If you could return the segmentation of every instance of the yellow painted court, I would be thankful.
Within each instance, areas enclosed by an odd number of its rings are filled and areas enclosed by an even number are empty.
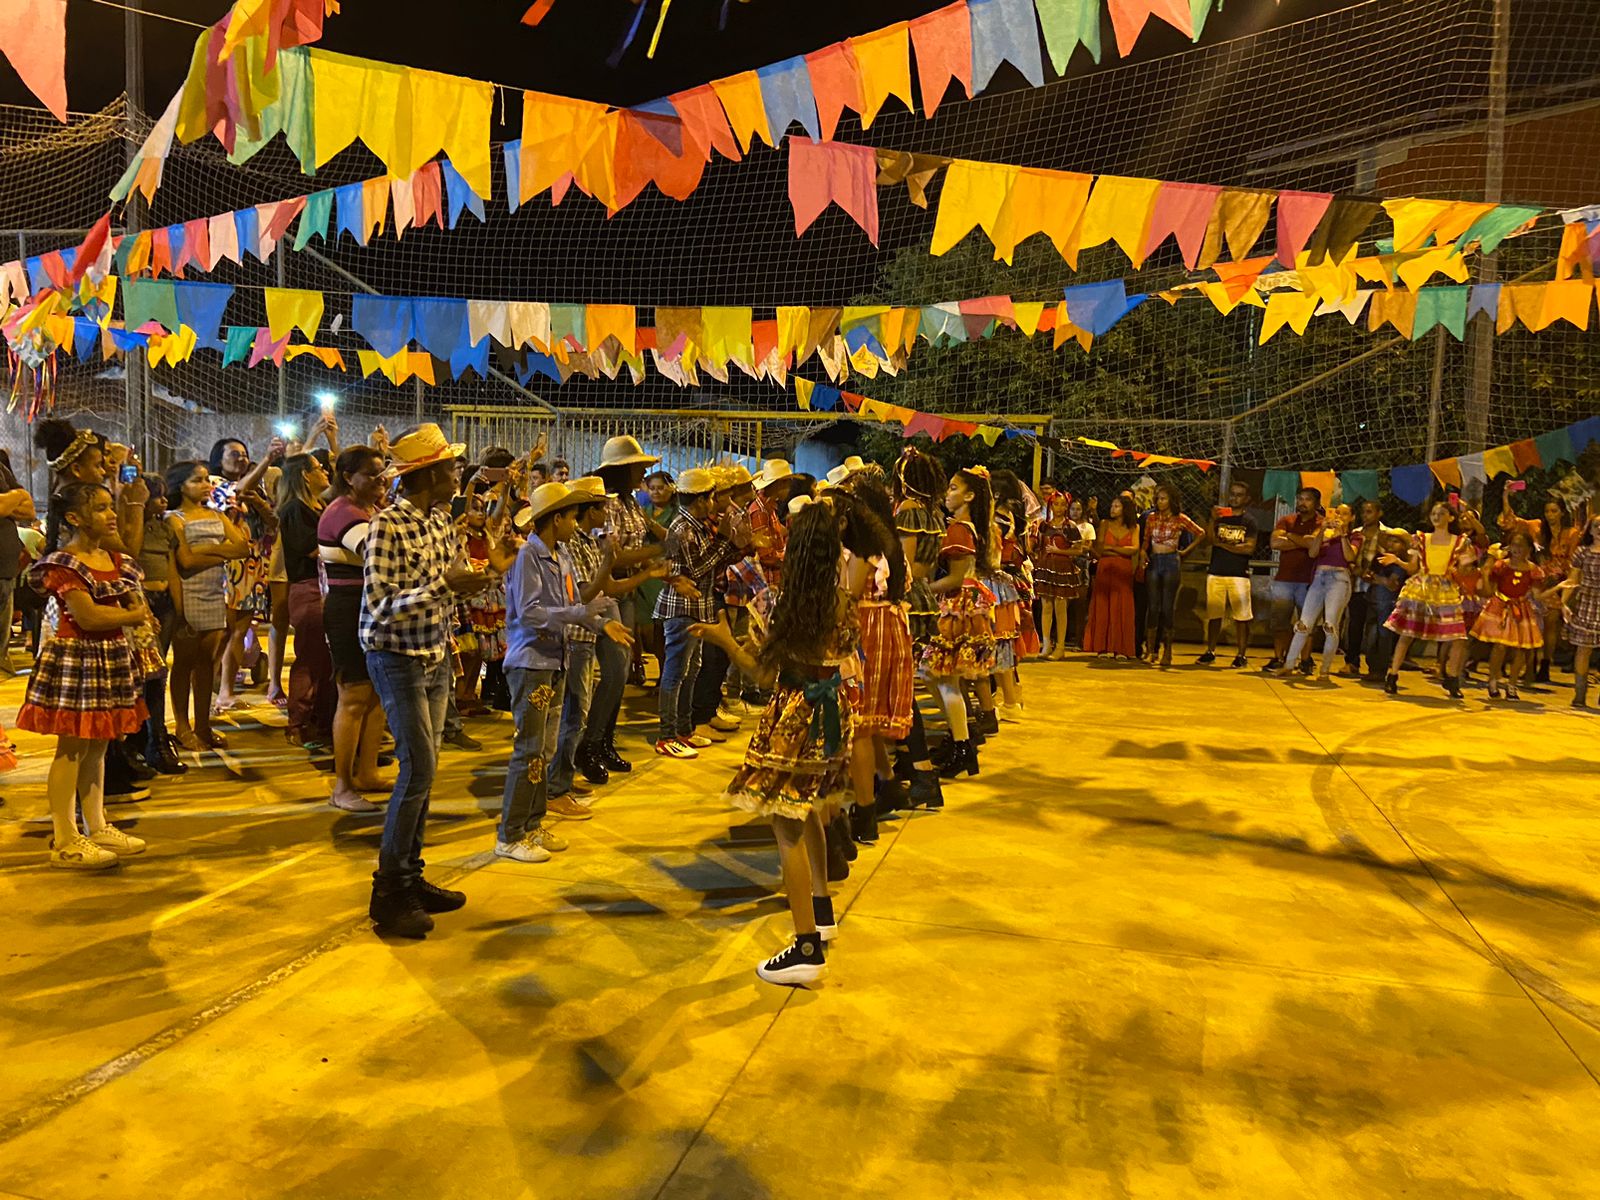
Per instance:
[[[1582,1197],[1600,1194],[1600,883],[1600,725],[1549,697],[1499,710],[1450,704],[1408,673],[1405,703],[1357,685],[1287,686],[1225,671],[1114,669],[1081,660],[1024,667],[1029,719],[989,744],[982,776],[947,787],[948,809],[892,821],[841,889],[845,915],[826,986],[808,993],[760,984],[752,966],[788,938],[771,846],[733,842],[719,795],[736,743],[684,765],[641,756],[635,774],[601,792],[594,821],[562,826],[572,848],[541,867],[489,862],[506,719],[472,722],[484,754],[449,753],[431,828],[433,870],[470,897],[425,943],[385,945],[363,920],[378,823],[324,806],[327,779],[276,734],[243,718],[232,750],[121,813],[152,846],[118,873],[84,877],[44,867],[43,741],[19,734],[24,766],[7,781],[0,836],[0,894],[7,916],[0,1013],[0,1193],[24,1197],[576,1197],[1051,1196]],[[648,696],[629,700],[635,727],[648,729]]]

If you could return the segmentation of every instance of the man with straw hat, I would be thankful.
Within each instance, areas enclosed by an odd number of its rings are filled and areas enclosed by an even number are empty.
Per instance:
[[[713,500],[713,517],[726,517],[731,539],[745,551],[718,577],[714,609],[724,611],[735,636],[743,639],[749,628],[749,605],[764,594],[768,587],[755,559],[747,509],[754,496],[753,477],[744,464],[734,463],[711,467],[716,484]],[[700,669],[691,706],[695,734],[715,743],[728,740],[725,735],[739,728],[742,718],[725,707],[724,686],[731,674],[736,682],[739,678],[724,650],[712,642],[702,645]]]
[[[518,519],[529,533],[507,577],[506,675],[512,698],[515,732],[513,750],[507,769],[495,855],[516,862],[537,864],[568,844],[543,825],[549,802],[546,756],[555,756],[564,695],[566,657],[565,629],[577,624],[629,648],[632,633],[612,618],[616,605],[601,593],[582,603],[574,579],[556,551],[577,531],[577,507],[594,502],[591,493],[553,481],[536,488]],[[585,811],[569,798],[566,815],[588,817]]]
[[[670,571],[683,583],[661,592],[654,615],[664,623],[665,654],[659,688],[660,717],[656,753],[669,757],[694,758],[711,740],[694,732],[693,701],[695,681],[700,667],[701,639],[690,636],[690,626],[714,620],[714,595],[722,571],[745,552],[735,541],[732,524],[725,512],[720,519],[714,516],[715,475],[706,468],[689,468],[677,477],[680,510],[667,536],[666,551]]]
[[[760,474],[753,479],[754,497],[747,508],[753,542],[757,558],[769,587],[777,591],[781,582],[781,570],[786,540],[786,528],[782,515],[786,510],[789,483],[795,476],[792,466],[784,458],[764,461]]]
[[[461,908],[464,894],[440,888],[424,879],[423,837],[452,678],[452,663],[447,651],[456,597],[475,594],[489,585],[489,576],[464,566],[450,516],[450,503],[456,493],[456,461],[465,447],[447,442],[436,424],[422,424],[402,434],[391,447],[392,469],[398,480],[398,499],[372,518],[364,551],[364,579],[359,634],[371,678],[395,740],[399,771],[387,812],[369,911],[380,934],[422,938],[434,927],[433,915]]]

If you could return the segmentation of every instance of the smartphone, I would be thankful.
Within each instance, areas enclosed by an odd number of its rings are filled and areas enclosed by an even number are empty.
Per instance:
[[[508,475],[508,467],[481,467],[476,475],[490,483],[496,483],[504,481]]]
[[[1504,490],[1508,492],[1518,492],[1525,491],[1527,485],[1525,480],[1515,480],[1507,483]]]
[[[1236,510],[1230,506],[1222,506],[1217,509],[1217,513],[1218,517],[1232,517],[1237,515]]]
[[[130,484],[139,478],[139,468],[136,464],[130,463],[124,463],[119,470],[119,482],[124,485]]]

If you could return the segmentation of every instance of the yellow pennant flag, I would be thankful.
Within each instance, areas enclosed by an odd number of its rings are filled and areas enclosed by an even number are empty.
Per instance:
[[[1374,291],[1368,304],[1368,326],[1370,331],[1375,332],[1390,324],[1404,337],[1411,338],[1416,314],[1417,298],[1415,292],[1403,290],[1389,291]]]
[[[902,99],[908,110],[915,111],[911,89],[910,46],[907,22],[900,22],[879,30],[848,40],[857,64],[864,104],[860,116],[862,129],[868,129],[888,97],[892,95]]]
[[[1450,200],[1402,198],[1383,201],[1383,207],[1392,219],[1394,227],[1394,250],[1400,252],[1422,249],[1428,237],[1434,233],[1440,220],[1445,217],[1455,202]]]
[[[1015,169],[994,224],[983,226],[995,244],[995,260],[1011,263],[1016,247],[1034,234],[1045,233],[1059,252],[1076,268],[1076,234],[1093,179],[1090,175],[1028,168]]]
[[[804,306],[786,306],[776,308],[777,332],[776,348],[780,360],[787,360],[790,354],[798,353],[807,341],[811,310]]]
[[[1502,474],[1513,476],[1517,475],[1515,459],[1510,446],[1502,446],[1484,451],[1483,462],[1487,478],[1493,479]]]
[[[1030,339],[1036,332],[1046,306],[1044,303],[1013,302],[1013,314],[1019,330]]]
[[[1436,273],[1442,273],[1457,282],[1468,282],[1468,266],[1454,244],[1448,244],[1425,251],[1400,263],[1396,269],[1397,276],[1405,286],[1414,290],[1422,286]]]
[[[1579,280],[1549,282],[1539,285],[1544,290],[1537,325],[1529,326],[1536,332],[1548,327],[1559,320],[1564,320],[1581,330],[1588,327],[1591,300],[1595,294],[1595,286],[1591,282]]]
[[[1104,175],[1098,178],[1082,214],[1082,225],[1078,243],[1080,247],[1094,247],[1113,239],[1137,268],[1143,264],[1151,217],[1161,183],[1155,180]]]
[[[273,342],[279,341],[295,328],[300,328],[308,340],[315,341],[324,315],[324,294],[319,291],[275,288],[265,288],[264,292],[269,332]]]
[[[934,256],[943,255],[965,238],[975,227],[981,228],[994,242],[1002,211],[1020,172],[1020,167],[955,160],[947,169],[930,250]]]
[[[1003,432],[1002,428],[986,425],[978,425],[977,434],[989,447],[993,447]]]
[[[712,89],[721,103],[742,152],[747,151],[757,136],[771,147],[775,144],[773,135],[768,125],[759,79],[754,71],[746,71],[730,77],[712,81]]]
[[[586,306],[585,330],[589,348],[592,351],[602,346],[608,337],[615,337],[623,352],[629,355],[637,354],[636,309],[630,305],[591,305]]]
[[[1296,268],[1302,288],[1326,304],[1339,305],[1351,300],[1356,293],[1358,278],[1353,264],[1356,250],[1353,244],[1343,258],[1336,261],[1330,254],[1320,265],[1309,265],[1309,252],[1303,252],[1297,257]]]
[[[1272,294],[1267,301],[1258,343],[1264,345],[1277,332],[1286,325],[1290,326],[1296,334],[1304,334],[1318,303],[1317,297],[1291,291],[1280,291]]]
[[[811,410],[811,398],[815,385],[812,381],[801,377],[796,377],[794,382],[796,398],[799,408],[806,410]]]
[[[362,349],[357,352],[360,366],[364,377],[368,378],[380,372],[393,383],[399,384],[400,380],[399,376],[407,351],[403,349],[387,359],[374,350]]]

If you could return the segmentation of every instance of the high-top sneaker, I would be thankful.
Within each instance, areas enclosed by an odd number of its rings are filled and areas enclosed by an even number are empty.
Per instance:
[[[760,964],[756,970],[761,979],[769,983],[797,986],[809,984],[823,979],[827,973],[821,933],[799,935],[787,949]]]

